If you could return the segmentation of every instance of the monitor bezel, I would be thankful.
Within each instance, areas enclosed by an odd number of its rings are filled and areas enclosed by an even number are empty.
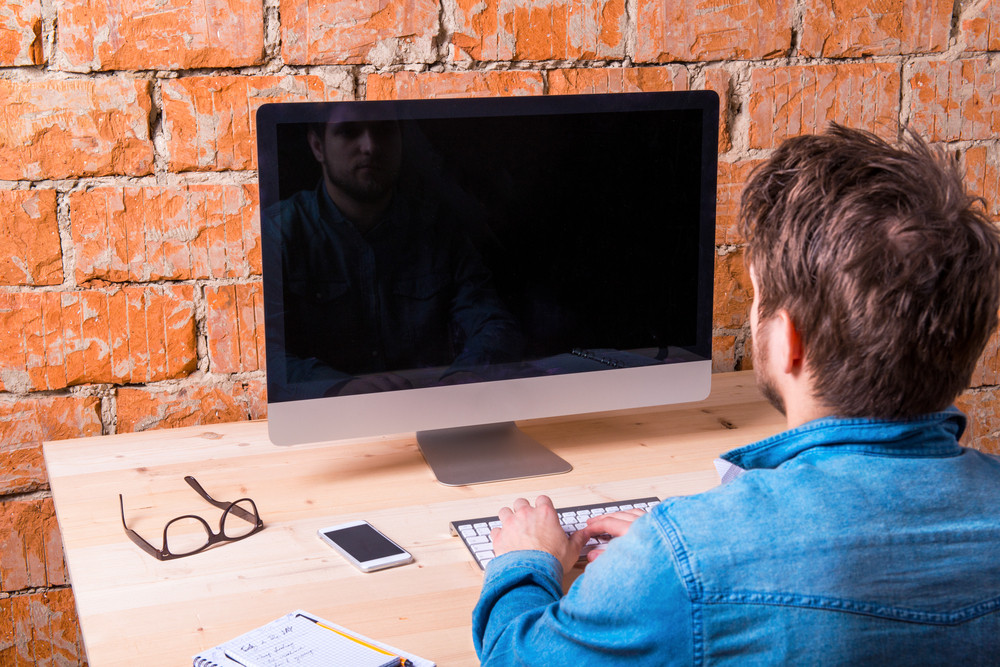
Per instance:
[[[282,295],[280,252],[262,251],[268,394],[268,432],[273,443],[284,445],[386,435],[642,407],[701,400],[710,390],[712,309],[714,270],[715,212],[717,181],[719,99],[713,91],[671,91],[661,92],[523,97],[281,103],[263,105],[256,111],[259,191],[263,245],[267,242],[265,211],[279,200],[278,158],[278,127],[284,123],[328,122],[332,113],[362,114],[370,120],[408,120],[583,113],[627,113],[631,111],[696,110],[702,114],[701,177],[696,341],[707,358],[648,367],[615,369],[551,376],[511,379],[349,396],[272,401],[285,375],[284,352],[278,341],[284,339],[280,306]]]

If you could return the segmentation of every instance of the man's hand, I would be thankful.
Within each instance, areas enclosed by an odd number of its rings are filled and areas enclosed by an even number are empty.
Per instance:
[[[591,517],[587,522],[586,528],[577,533],[585,533],[588,537],[604,534],[610,535],[614,539],[627,533],[634,521],[647,512],[641,509],[634,508],[632,509]],[[587,562],[592,562],[603,553],[605,546],[600,546],[587,553]]]
[[[480,381],[484,378],[478,374],[471,371],[457,371],[444,376],[436,383],[442,386],[462,384]]]
[[[590,537],[589,528],[579,531],[568,538],[559,523],[557,514],[551,501],[546,495],[538,496],[534,507],[524,498],[516,498],[511,508],[504,507],[497,513],[503,527],[492,530],[492,537],[496,556],[518,550],[540,550],[551,554],[557,558],[562,565],[564,573],[569,571],[577,561],[583,545]]]
[[[404,377],[391,373],[382,373],[363,376],[351,379],[340,388],[338,395],[351,395],[383,391],[388,391],[412,388],[412,383]]]

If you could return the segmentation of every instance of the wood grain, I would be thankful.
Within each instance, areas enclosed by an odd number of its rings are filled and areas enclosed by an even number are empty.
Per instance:
[[[190,664],[192,655],[300,607],[348,627],[445,665],[476,665],[469,623],[483,577],[459,541],[448,532],[448,521],[492,514],[519,496],[550,495],[558,506],[651,495],[663,497],[701,492],[718,484],[712,462],[720,453],[781,431],[784,419],[758,395],[751,372],[713,375],[713,391],[707,400],[691,404],[525,422],[519,426],[575,466],[569,474],[460,487],[438,485],[423,461],[412,435],[279,447],[269,442],[265,422],[249,422],[47,442],[43,448],[90,665],[178,665]],[[169,518],[194,512],[216,526],[221,513],[200,499],[182,479],[191,474],[217,499],[254,498],[267,527],[260,534],[183,559],[160,563],[136,548],[122,531],[117,495],[123,494],[129,526],[156,545]],[[414,554],[414,564],[369,574],[359,572],[316,538],[316,529],[355,518],[367,519]]]

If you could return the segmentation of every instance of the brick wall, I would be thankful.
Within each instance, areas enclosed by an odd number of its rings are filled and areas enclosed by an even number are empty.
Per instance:
[[[971,188],[989,199],[991,215],[1000,218],[1000,0],[888,0],[875,5],[859,0],[534,0],[132,0],[7,0],[0,16],[0,412],[0,665],[85,663],[39,444],[41,440],[265,417],[260,288],[260,257],[253,127],[254,110],[266,101],[545,94],[710,88],[723,96],[714,351],[716,370],[747,368],[750,287],[733,218],[741,185],[751,167],[787,136],[819,130],[831,119],[893,137],[900,121],[960,154]],[[1000,364],[994,339],[962,403],[972,416],[973,445],[1000,451]]]

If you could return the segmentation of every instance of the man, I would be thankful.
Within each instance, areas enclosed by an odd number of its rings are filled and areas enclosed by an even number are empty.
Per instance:
[[[994,227],[964,190],[956,168],[912,136],[898,149],[869,134],[833,126],[823,135],[789,139],[754,174],[743,195],[741,222],[755,294],[751,315],[757,377],[764,394],[787,416],[788,431],[723,456],[745,472],[729,483],[697,496],[667,499],[647,515],[622,514],[599,517],[567,541],[558,528],[550,500],[542,495],[533,507],[523,498],[499,512],[503,526],[494,534],[498,556],[487,567],[482,595],[474,614],[474,644],[485,665],[656,664],[996,664],[1000,657],[1000,459],[958,445],[966,420],[949,405],[963,389],[996,322],[1000,296],[1000,242]],[[561,580],[587,538],[605,532],[617,537],[562,597]]]
[[[269,216],[270,249],[280,248],[283,282],[283,324],[287,381],[313,395],[354,394],[464,381],[489,364],[517,360],[522,342],[517,326],[496,295],[489,273],[458,222],[443,203],[427,194],[404,167],[402,127],[394,121],[374,122],[347,116],[309,127],[307,145],[323,173],[317,186],[284,199]],[[398,370],[414,370],[406,377]]]

